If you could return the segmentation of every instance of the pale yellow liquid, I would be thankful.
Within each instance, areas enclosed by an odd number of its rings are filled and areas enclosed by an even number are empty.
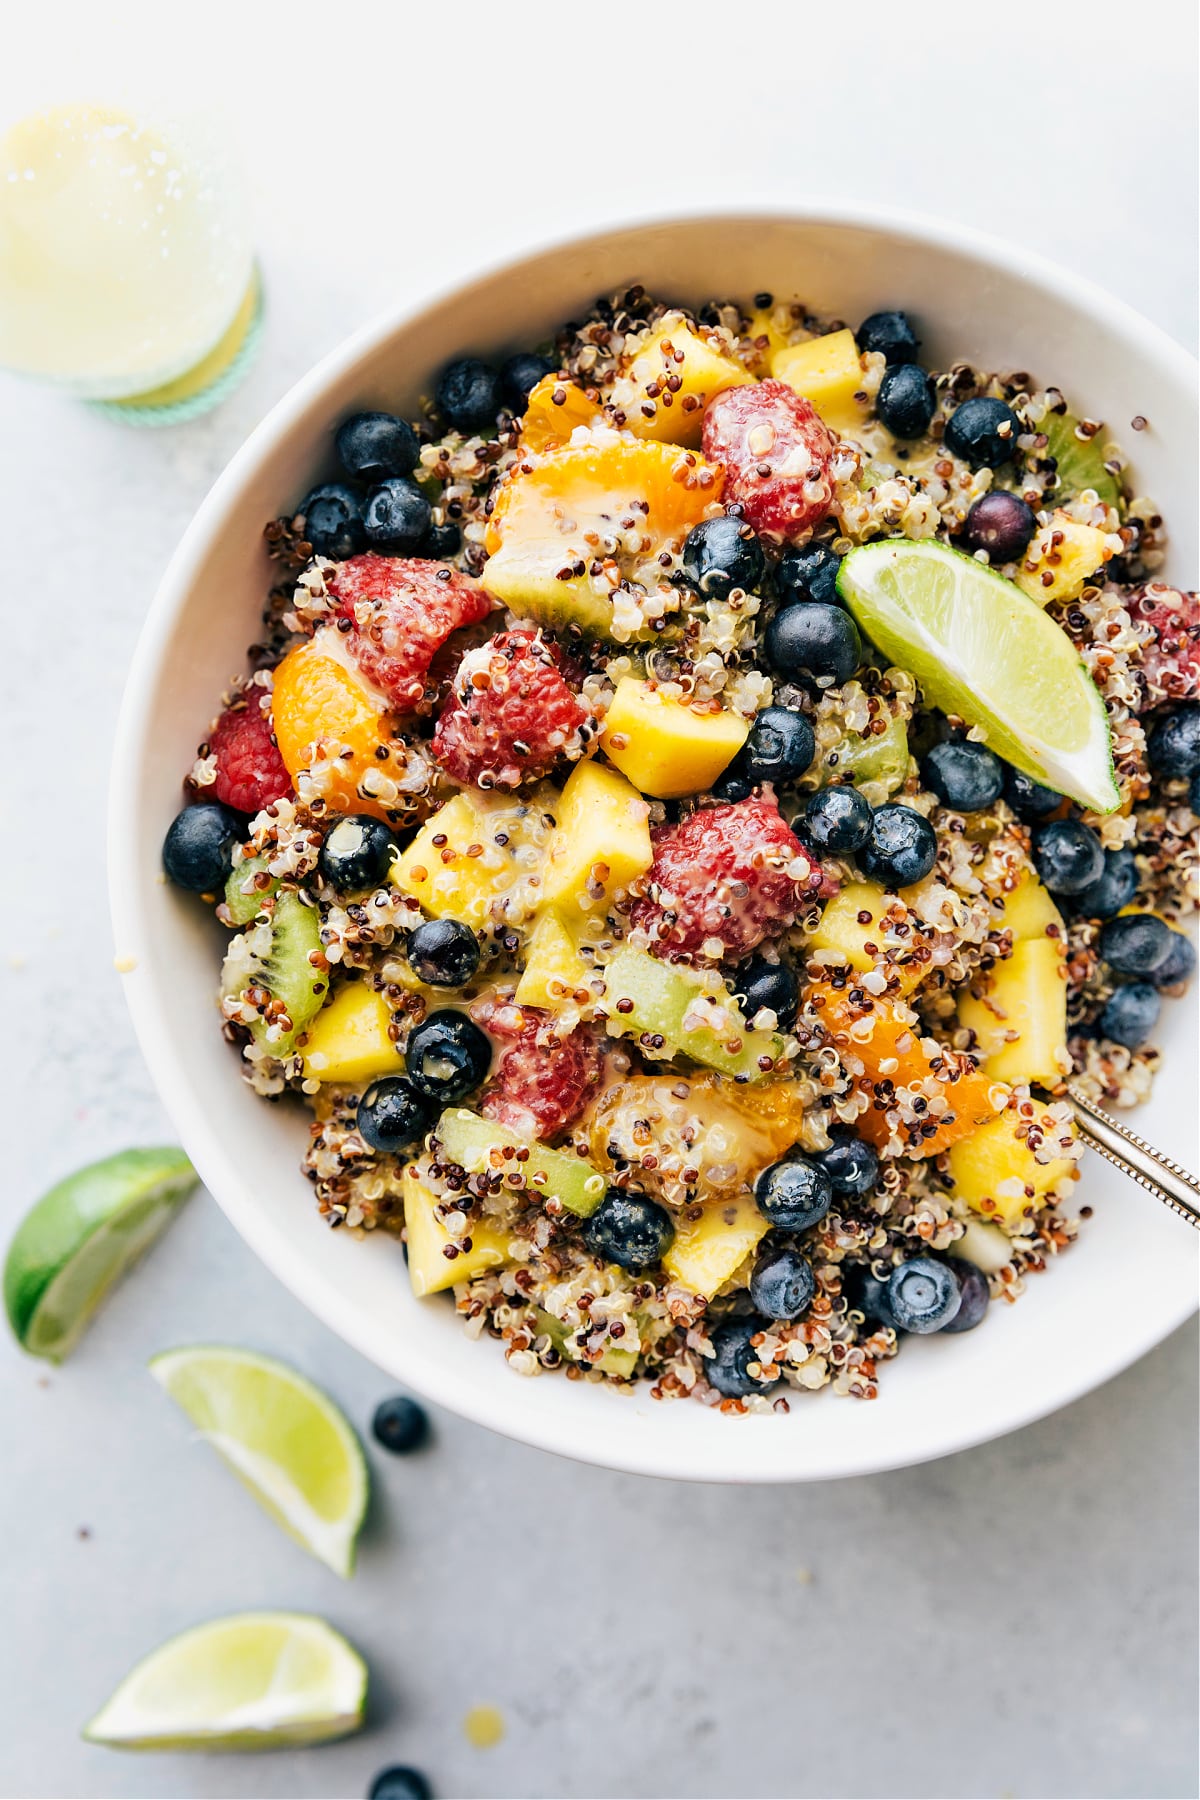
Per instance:
[[[225,335],[246,299],[254,275],[250,238],[232,185],[216,164],[163,138],[156,130],[112,109],[83,105],[58,108],[23,120],[0,143],[0,365],[57,383],[86,398],[120,398],[168,383],[201,361]]]

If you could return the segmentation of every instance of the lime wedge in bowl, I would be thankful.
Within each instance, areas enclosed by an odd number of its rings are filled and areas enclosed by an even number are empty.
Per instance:
[[[975,560],[937,542],[891,539],[852,550],[840,564],[838,591],[866,635],[887,658],[917,677],[927,701],[979,728],[991,750],[1031,777],[1101,814],[1113,811],[1121,802],[1114,778],[1109,728],[1103,701],[1069,637],[1053,619],[1010,582]]]
[[[294,1540],[344,1578],[353,1573],[356,1539],[366,1510],[369,1488],[367,1466],[359,1440],[343,1413],[329,1397],[288,1365],[251,1351],[220,1345],[196,1345],[165,1352],[151,1360],[150,1371],[263,1507]]]
[[[60,1362],[71,1353],[107,1292],[158,1237],[196,1183],[197,1176],[183,1152],[173,1147],[125,1150],[70,1174],[42,1197],[26,1214],[9,1245],[4,1268],[4,1300],[12,1330],[26,1352]]]
[[[84,1738],[116,1748],[144,1750],[241,1751],[304,1745],[344,1736],[362,1726],[368,1674],[362,1658],[341,1634],[316,1616],[285,1612],[229,1614],[171,1638],[134,1667],[83,1731]]]

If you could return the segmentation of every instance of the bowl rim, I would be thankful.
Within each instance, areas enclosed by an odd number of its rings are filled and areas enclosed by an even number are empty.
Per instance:
[[[138,772],[151,698],[180,613],[212,540],[250,473],[281,442],[320,393],[397,333],[529,262],[618,234],[707,222],[716,234],[724,227],[777,223],[840,227],[882,233],[972,259],[1040,289],[1138,344],[1140,353],[1176,382],[1194,389],[1198,365],[1183,345],[1127,303],[1041,254],[947,219],[908,209],[805,199],[777,207],[682,208],[667,215],[647,209],[567,236],[540,238],[467,278],[426,291],[414,300],[382,310],[326,353],[275,402],[234,454],[199,505],[166,567],[137,638],[118,715],[110,772],[107,845],[110,908],[116,946],[142,943],[143,900],[136,853]],[[419,1387],[431,1401],[519,1442],[598,1466],[670,1479],[775,1483],[869,1474],[940,1458],[1007,1434],[1057,1410],[1119,1374],[1182,1325],[1196,1308],[1196,1296],[1166,1312],[1144,1309],[1142,1330],[1086,1362],[1065,1364],[1040,1394],[991,1407],[985,1421],[943,1415],[914,1454],[883,1449],[861,1456],[826,1457],[817,1475],[793,1466],[731,1470],[718,1456],[671,1443],[667,1434],[627,1432],[621,1453],[594,1448],[583,1433],[564,1443],[562,1431],[516,1403],[500,1418],[490,1394],[441,1371],[423,1371]],[[379,1367],[373,1329],[299,1251],[281,1247],[247,1189],[228,1179],[215,1131],[194,1103],[163,1004],[162,983],[124,983],[136,1037],[155,1087],[203,1181],[235,1228],[277,1278],[325,1325]]]

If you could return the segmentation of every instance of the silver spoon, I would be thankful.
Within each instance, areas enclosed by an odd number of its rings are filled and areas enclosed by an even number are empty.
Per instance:
[[[1199,1230],[1200,1228],[1200,1180],[1115,1120],[1072,1083],[1066,1090],[1078,1127],[1087,1144]]]

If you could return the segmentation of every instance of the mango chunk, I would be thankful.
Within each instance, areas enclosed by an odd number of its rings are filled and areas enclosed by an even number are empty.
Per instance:
[[[606,1177],[572,1151],[558,1151],[522,1137],[510,1130],[467,1109],[451,1108],[442,1113],[435,1131],[445,1156],[471,1173],[500,1172],[514,1176],[519,1170],[532,1200],[556,1199],[579,1217],[589,1217],[606,1194]]]
[[[402,1054],[388,1033],[392,1015],[384,997],[361,980],[346,986],[323,1008],[299,1045],[304,1061],[304,1076],[321,1082],[359,1084],[384,1075],[401,1073],[405,1067]]]
[[[1062,602],[1077,599],[1090,578],[1097,574],[1114,553],[1108,535],[1097,528],[1077,522],[1061,511],[1054,511],[1049,523],[1035,536],[1021,560],[1015,584],[1041,606],[1052,600]]]
[[[1025,1082],[1057,1087],[1071,1067],[1066,1047],[1067,972],[1061,945],[1049,936],[1018,941],[1010,958],[997,964],[990,976],[987,992],[981,997],[968,992],[961,995],[957,1010],[960,1023],[974,1032],[980,1053],[985,1057],[989,1078],[1011,1084]]]
[[[772,358],[771,369],[774,378],[784,381],[798,393],[809,399],[827,426],[840,434],[857,438],[869,414],[868,402],[855,399],[863,387],[863,372],[858,348],[852,331],[844,329],[779,350]]]
[[[679,1220],[674,1240],[662,1259],[664,1268],[671,1278],[702,1298],[711,1299],[725,1283],[731,1279],[769,1229],[769,1224],[750,1195],[743,1195],[729,1201],[709,1203],[698,1220]]]
[[[495,904],[505,902],[505,916],[515,923],[532,912],[534,895],[517,893],[525,876],[539,865],[538,837],[543,829],[538,795],[526,801],[474,792],[457,794],[429,819],[393,867],[393,884],[416,899],[434,917],[450,916],[477,927],[489,923]]]
[[[743,341],[748,340],[753,345],[755,353],[754,366],[764,375],[769,373],[773,356],[789,346],[793,320],[787,307],[755,307],[750,313],[746,329],[742,334]]]
[[[1056,1158],[1040,1164],[1018,1133],[1018,1115],[1009,1109],[951,1147],[948,1154],[949,1170],[956,1194],[984,1217],[997,1219],[1009,1227],[1020,1223],[1075,1166],[1069,1158]]]
[[[622,774],[589,761],[577,764],[566,783],[556,807],[557,828],[552,835],[541,884],[541,903],[583,913],[606,909],[609,896],[649,868],[653,858],[646,801]]]
[[[537,919],[528,946],[525,966],[515,993],[516,1003],[559,1012],[564,1006],[590,1004],[593,998],[589,985],[596,971],[581,955],[577,943],[562,914],[555,908],[547,908]]]
[[[846,883],[826,905],[816,929],[808,938],[808,949],[839,951],[853,969],[866,973],[879,966],[878,954],[882,947],[879,922],[885,913],[894,910],[896,921],[907,918],[908,910],[903,898],[890,895],[877,883],[861,881]],[[886,972],[897,977],[901,993],[912,992],[927,971],[928,965],[925,961],[907,961],[892,965]],[[914,948],[919,941],[910,927],[907,943]]]
[[[623,414],[626,429],[638,436],[697,448],[700,443],[704,409],[708,400],[728,387],[752,383],[755,379],[740,362],[714,347],[700,329],[689,324],[680,313],[672,313],[658,323],[634,357],[627,372],[614,386],[613,404]]]
[[[1055,926],[1061,941],[1065,943],[1066,935],[1062,917],[1051,895],[1038,878],[1031,872],[1024,876],[1018,887],[1006,898],[1002,924],[1012,932],[1015,943],[1047,936],[1047,927]]]
[[[707,791],[741,749],[749,733],[750,722],[728,709],[703,714],[634,677],[624,677],[617,686],[600,739],[607,756],[641,793],[663,799],[676,798]]]
[[[472,1247],[468,1250],[459,1249],[452,1258],[444,1253],[456,1244],[436,1213],[437,1200],[422,1183],[416,1170],[411,1166],[404,1169],[402,1182],[409,1274],[414,1293],[420,1298],[444,1290],[509,1261],[509,1233],[471,1219],[466,1232]]]

